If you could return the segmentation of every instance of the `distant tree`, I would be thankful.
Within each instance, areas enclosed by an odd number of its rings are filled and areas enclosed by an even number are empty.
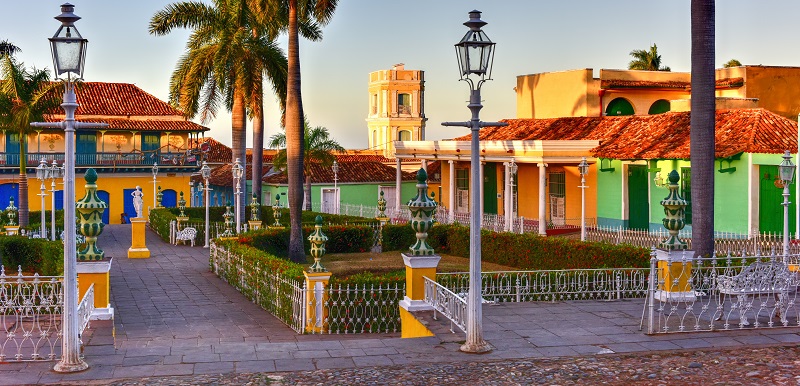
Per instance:
[[[628,69],[633,70],[660,71],[672,71],[669,67],[661,65],[661,55],[658,54],[657,49],[657,45],[653,44],[649,50],[634,50],[629,53],[634,59],[628,63]]]
[[[13,55],[19,52],[21,52],[21,49],[17,46],[7,40],[0,40],[0,56],[9,55]]]
[[[48,70],[26,69],[23,63],[18,63],[7,51],[0,56],[0,129],[19,135],[19,204],[19,224],[27,227],[29,213],[27,171],[27,135],[33,131],[30,122],[45,122],[45,115],[57,109],[62,101],[56,91],[60,87],[59,83],[50,81]]]
[[[742,64],[739,60],[735,59],[731,59],[722,66],[725,68],[742,66]]]
[[[303,156],[305,160],[303,170],[305,178],[304,191],[304,198],[306,206],[305,210],[311,210],[311,183],[313,174],[312,163],[318,163],[324,167],[330,167],[336,158],[333,153],[337,152],[342,153],[346,151],[339,143],[330,137],[330,134],[326,128],[318,126],[312,129],[307,119],[304,120],[304,137]],[[279,149],[273,160],[273,164],[276,169],[286,170],[287,164],[287,151],[286,153],[287,140],[286,133],[279,133],[272,136],[268,145],[270,148]]]

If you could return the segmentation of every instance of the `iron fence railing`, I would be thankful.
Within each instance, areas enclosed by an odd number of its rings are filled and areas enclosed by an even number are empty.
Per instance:
[[[718,257],[705,258],[695,257],[690,253],[675,253],[668,255],[654,252],[651,259],[647,301],[643,310],[642,324],[647,323],[647,332],[651,334],[681,332],[787,327],[800,327],[800,308],[796,292],[800,281],[798,277],[798,255],[784,256],[775,254],[750,256],[734,256],[729,254]]]
[[[424,301],[434,308],[434,316],[437,311],[443,315],[451,321],[451,331],[453,331],[453,325],[465,332],[466,330],[467,305],[465,297],[460,296],[447,288],[425,276]]]

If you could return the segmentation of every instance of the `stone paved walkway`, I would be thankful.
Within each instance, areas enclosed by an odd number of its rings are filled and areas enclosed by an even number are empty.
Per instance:
[[[93,322],[91,331],[84,335],[85,357],[91,369],[77,374],[59,374],[51,371],[53,362],[0,363],[0,385],[56,383],[166,376],[202,376],[211,374],[296,371],[327,369],[346,369],[382,366],[546,358],[604,353],[638,353],[665,350],[727,348],[777,345],[800,342],[800,329],[788,328],[647,336],[638,330],[643,300],[484,305],[484,336],[496,349],[490,353],[477,356],[458,352],[464,333],[449,333],[449,323],[441,318],[431,326],[438,336],[418,339],[400,339],[398,334],[344,335],[298,335],[278,320],[249,301],[208,270],[208,250],[201,247],[173,246],[159,240],[155,234],[148,231],[147,240],[153,256],[149,259],[126,259],[126,252],[130,244],[130,225],[110,225],[100,238],[99,244],[113,260],[111,273],[112,301],[116,314],[115,321]]]

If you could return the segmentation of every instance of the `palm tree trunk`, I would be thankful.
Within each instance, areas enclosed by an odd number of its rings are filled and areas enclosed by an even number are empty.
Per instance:
[[[263,175],[263,157],[264,139],[263,108],[258,108],[261,106],[256,106],[257,110],[255,112],[253,120],[253,148],[251,184],[252,188],[252,195],[256,197],[260,204],[262,200],[262,184],[261,179]]]
[[[715,72],[714,68],[715,48],[715,7],[714,0],[691,0],[691,33],[692,37],[691,58],[691,87],[690,152],[693,188],[691,192],[693,246],[696,256],[708,256],[713,253],[714,245],[713,233],[714,229],[714,190],[715,128]]]
[[[237,157],[244,163],[246,160],[246,115],[244,97],[240,89],[235,92],[232,109],[232,125],[231,129],[232,135],[232,164]],[[242,199],[239,206],[233,209],[238,212],[241,219],[244,219],[244,214],[245,200]],[[240,198],[246,197],[246,179],[242,178],[239,182],[240,191],[244,193]],[[234,194],[237,186],[233,186]],[[235,197],[232,201],[235,206]]]
[[[298,262],[305,262],[305,256],[301,223],[303,176],[303,146],[304,142],[303,121],[303,112],[301,94],[298,30],[297,0],[289,0],[288,37],[288,53],[287,62],[288,66],[287,81],[286,118],[288,197],[290,208],[290,240],[288,254],[291,261]]]
[[[28,183],[27,176],[27,137],[26,133],[22,132],[20,134],[20,146],[19,183],[19,202],[17,203],[18,209],[18,224],[22,227],[27,227],[29,223]]]
[[[310,211],[312,210],[311,197],[311,188],[312,184],[311,177],[310,175],[306,174],[305,178],[304,195],[304,200],[305,206],[304,210]]]

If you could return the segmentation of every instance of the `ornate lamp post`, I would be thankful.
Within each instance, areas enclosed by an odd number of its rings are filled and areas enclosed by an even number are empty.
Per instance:
[[[80,356],[79,331],[77,310],[78,300],[76,249],[75,182],[75,129],[82,129],[107,127],[107,125],[75,122],[74,113],[78,106],[74,89],[74,80],[82,78],[87,40],[82,37],[73,23],[81,18],[73,13],[74,7],[71,3],[61,4],[61,14],[54,18],[62,23],[53,37],[49,38],[56,77],[67,73],[62,106],[65,112],[65,120],[60,123],[32,123],[31,126],[41,128],[63,128],[65,132],[64,193],[64,221],[65,229],[64,252],[64,293],[62,325],[63,336],[62,341],[62,359],[53,367],[56,372],[71,372],[85,370],[88,366]]]
[[[210,196],[209,179],[211,174],[211,170],[206,161],[203,161],[201,169],[201,175],[205,182],[205,185],[203,189],[205,194],[205,241],[204,248],[209,248],[209,200]]]
[[[154,200],[153,204],[153,208],[154,208],[158,207],[157,200],[157,177],[159,170],[158,163],[154,161],[154,164],[152,168],[153,182],[153,200]]]
[[[780,178],[783,185],[783,196],[784,216],[783,239],[783,253],[784,259],[788,258],[789,252],[789,207],[790,203],[789,200],[790,194],[789,185],[793,182],[795,171],[795,164],[792,163],[790,151],[786,150],[783,156],[783,160],[779,166],[778,166]]]
[[[484,82],[491,79],[491,70],[494,44],[480,28],[488,23],[480,19],[481,11],[474,10],[469,13],[470,19],[463,24],[470,29],[455,46],[461,79],[470,85],[470,100],[468,106],[472,114],[471,120],[466,122],[443,122],[444,126],[470,127],[471,131],[471,185],[470,192],[471,198],[470,215],[470,280],[467,304],[467,339],[465,344],[461,346],[461,351],[472,353],[488,352],[493,348],[482,338],[481,271],[481,221],[482,213],[480,213],[481,192],[479,148],[479,128],[489,126],[508,126],[504,122],[481,122],[479,116],[482,107],[480,89]],[[474,74],[476,80],[471,79]]]
[[[45,197],[47,196],[46,192],[45,181],[48,177],[49,168],[45,159],[42,159],[37,167],[36,172],[36,177],[40,182],[40,192],[39,196],[41,197],[41,214],[40,235],[42,238],[46,238],[46,227],[45,204]]]
[[[338,181],[338,175],[339,167],[338,163],[335,159],[332,166],[332,170],[334,173],[334,188],[336,200],[335,203],[334,213],[339,213],[339,204]]]
[[[241,231],[241,193],[242,195],[240,184],[242,178],[244,174],[244,169],[239,158],[236,159],[232,167],[233,183],[235,187],[234,191],[235,215],[236,226],[235,229],[238,235]]]
[[[585,179],[588,174],[589,169],[589,165],[586,160],[586,157],[582,157],[582,159],[578,166],[581,178],[581,185],[578,187],[581,188],[581,241],[585,241],[586,232],[585,213],[585,190],[587,186],[585,186]]]
[[[48,175],[51,180],[51,215],[51,240],[54,241],[58,238],[57,237],[55,226],[56,196],[55,194],[56,190],[56,179],[63,178],[63,168],[58,166],[57,161],[54,159],[49,169],[49,173]]]

